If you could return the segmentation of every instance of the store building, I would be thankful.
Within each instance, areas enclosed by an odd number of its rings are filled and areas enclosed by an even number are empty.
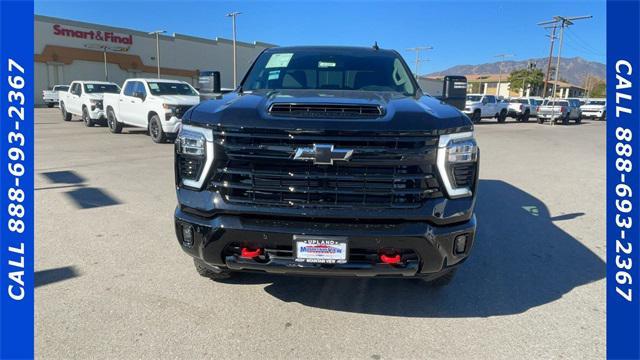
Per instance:
[[[143,31],[86,23],[72,20],[36,15],[34,20],[34,54],[35,84],[34,89],[35,105],[42,104],[42,91],[58,84],[68,84],[74,80],[106,80],[121,84],[125,79],[133,77],[157,77],[156,48],[156,36]],[[178,34],[159,36],[160,70],[161,78],[180,79],[196,85],[199,72],[206,70],[221,71],[221,87],[233,88],[233,48],[231,40],[219,38],[213,40]],[[238,82],[240,80],[256,56],[265,49],[276,45],[261,42],[247,43],[237,41]]]

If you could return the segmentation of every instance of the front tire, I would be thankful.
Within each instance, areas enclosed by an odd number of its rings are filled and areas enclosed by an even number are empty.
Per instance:
[[[69,122],[67,121],[71,121],[73,115],[67,112],[63,102],[60,102],[60,107],[63,120]]]
[[[579,115],[575,120],[576,125],[577,124],[581,124],[582,116],[583,115]]]
[[[221,280],[228,279],[231,275],[230,271],[226,270],[215,271],[206,266],[206,265],[202,260],[194,258],[194,265],[199,275],[213,280]]]
[[[107,114],[107,124],[111,133],[118,134],[122,132],[123,127],[122,123],[118,122],[116,117],[113,111],[113,109],[108,109]]]
[[[527,112],[525,112],[521,119],[522,122],[528,122],[530,117],[530,114],[527,110]]]
[[[153,115],[149,121],[148,130],[149,130],[149,134],[155,143],[162,143],[166,142],[166,135],[162,128],[162,124],[158,115]]]
[[[604,111],[599,119],[601,121],[606,121],[606,110],[605,113]]]
[[[502,110],[498,115],[497,117],[497,121],[500,123],[504,123],[506,120],[507,114],[506,110]]]
[[[481,119],[481,114],[480,110],[476,110],[472,115],[471,119],[474,124],[480,123]]]
[[[49,108],[53,108],[54,104],[52,103],[47,103],[47,107]]]
[[[82,119],[86,127],[92,127],[96,124],[95,123],[91,118],[88,111],[86,107],[83,107],[82,114]]]

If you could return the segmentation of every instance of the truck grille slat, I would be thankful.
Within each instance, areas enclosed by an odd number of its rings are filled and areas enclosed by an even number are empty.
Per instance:
[[[304,140],[297,139],[297,135],[283,130],[257,131],[253,129],[226,129],[216,128],[214,134],[216,159],[209,183],[209,189],[220,193],[225,201],[238,204],[292,207],[349,207],[382,208],[419,208],[425,199],[443,196],[436,173],[435,162],[437,138],[430,136],[406,136],[389,135],[365,137],[331,133],[326,134],[306,135]],[[354,149],[350,161],[337,161],[330,165],[317,165],[311,161],[293,160],[296,148],[313,146],[313,144],[331,144],[338,148]]]

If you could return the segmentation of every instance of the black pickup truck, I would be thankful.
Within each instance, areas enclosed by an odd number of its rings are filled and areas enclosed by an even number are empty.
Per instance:
[[[449,283],[458,265],[467,258],[473,245],[476,228],[474,209],[478,175],[479,152],[469,118],[453,107],[422,92],[401,56],[396,51],[359,47],[281,47],[265,50],[255,61],[236,91],[195,106],[182,117],[183,124],[175,145],[175,168],[178,205],[175,212],[175,229],[181,249],[194,258],[196,268],[201,275],[217,279],[226,278],[237,270],[299,275],[378,277],[420,277],[439,285]]]

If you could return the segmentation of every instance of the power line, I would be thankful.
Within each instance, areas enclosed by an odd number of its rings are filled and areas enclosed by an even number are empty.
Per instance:
[[[429,59],[420,59],[420,55],[421,51],[432,50],[433,50],[433,46],[419,46],[417,47],[405,49],[408,51],[412,51],[416,53],[415,66],[415,78],[418,79],[419,75],[419,63],[429,61]]]
[[[557,85],[559,80],[559,72],[564,31],[569,26],[574,24],[573,21],[591,18],[593,17],[590,14],[585,16],[578,16],[570,17],[558,16],[554,16],[552,20],[540,22],[538,25],[548,25],[552,24],[560,27],[560,32],[558,54],[556,67],[555,74],[555,79],[553,89],[553,104],[555,105]],[[551,119],[553,119],[555,114],[554,113],[555,106],[552,106],[552,112]],[[556,123],[553,120],[552,123]]]

